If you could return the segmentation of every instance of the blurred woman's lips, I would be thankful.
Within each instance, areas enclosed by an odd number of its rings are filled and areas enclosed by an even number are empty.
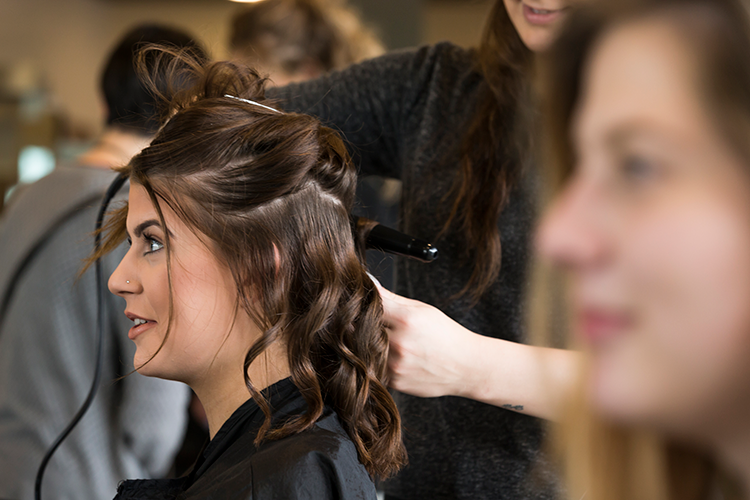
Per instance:
[[[632,327],[633,323],[633,319],[631,315],[624,312],[611,309],[595,308],[584,308],[579,315],[579,331],[584,341],[594,346],[598,345],[624,333]]]
[[[523,2],[523,10],[524,16],[528,23],[534,25],[546,25],[555,22],[558,18],[562,16],[566,8],[554,9],[544,9],[531,6]]]

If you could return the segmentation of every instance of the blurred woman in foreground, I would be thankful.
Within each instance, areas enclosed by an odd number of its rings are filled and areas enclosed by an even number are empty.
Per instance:
[[[558,189],[537,238],[543,256],[567,272],[571,322],[576,338],[590,358],[560,433],[572,499],[686,499],[743,497],[750,486],[750,218],[750,2],[742,0],[653,0],[606,2],[576,13],[549,59],[545,81],[554,166],[549,174]]]

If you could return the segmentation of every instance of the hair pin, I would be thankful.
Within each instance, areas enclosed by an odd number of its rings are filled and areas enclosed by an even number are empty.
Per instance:
[[[230,95],[225,93],[224,97],[233,99],[237,100],[257,106],[261,107],[274,112],[278,113],[282,113],[282,112],[276,109],[257,102],[255,101]]]

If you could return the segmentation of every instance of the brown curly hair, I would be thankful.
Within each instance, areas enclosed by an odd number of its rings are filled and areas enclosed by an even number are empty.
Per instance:
[[[248,99],[270,105],[264,98],[263,81],[255,71],[225,61],[203,64],[184,53],[151,46],[150,51],[159,51],[160,64],[167,66],[172,82],[184,82],[186,78],[198,82],[190,90],[171,92],[164,111],[169,118],[149,145],[121,171],[146,189],[166,229],[159,202],[169,207],[197,234],[211,241],[216,257],[227,264],[232,273],[238,297],[236,307],[244,309],[264,332],[246,353],[244,378],[250,394],[267,417],[255,442],[278,439],[310,429],[320,417],[326,404],[335,410],[356,447],[360,460],[372,476],[384,478],[396,472],[406,461],[397,408],[385,385],[388,342],[382,318],[382,303],[359,255],[348,217],[355,194],[356,172],[339,135],[308,115],[276,112],[241,100]],[[285,346],[293,381],[309,405],[307,412],[272,429],[271,408],[246,374],[248,366],[277,341]],[[103,231],[105,236],[100,255],[107,253],[124,239],[127,206],[112,213]],[[170,242],[165,230],[168,271]]]

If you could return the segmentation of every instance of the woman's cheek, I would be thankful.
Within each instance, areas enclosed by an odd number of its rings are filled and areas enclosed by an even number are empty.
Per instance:
[[[727,378],[735,369],[738,348],[746,353],[750,329],[750,267],[750,222],[723,198],[694,194],[690,196],[666,198],[670,202],[651,207],[632,219],[623,246],[624,275],[636,306],[637,328],[600,360],[601,381],[598,392],[613,412],[659,424],[680,425],[686,414],[700,414],[702,408],[717,402],[716,387],[726,386]]]

